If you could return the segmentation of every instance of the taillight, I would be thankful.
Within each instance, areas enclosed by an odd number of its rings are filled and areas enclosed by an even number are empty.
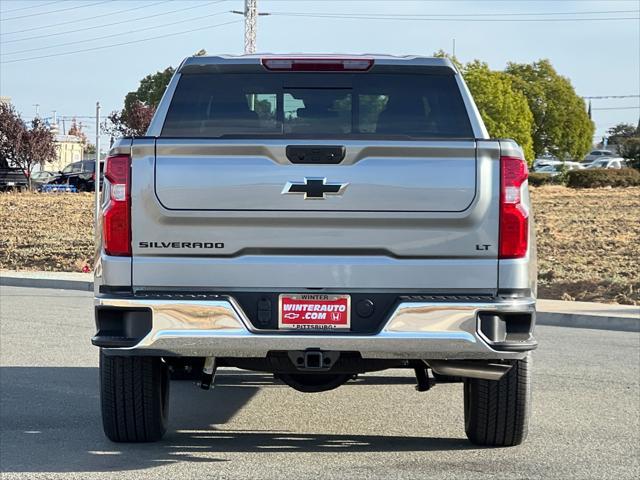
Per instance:
[[[526,255],[528,246],[528,221],[529,213],[526,207],[522,202],[522,186],[528,177],[528,170],[526,162],[522,159],[514,157],[501,157],[500,223],[499,228],[499,258],[504,259],[521,258]]]
[[[106,158],[104,177],[106,178],[104,195],[106,200],[103,212],[103,234],[104,248],[107,255],[118,256],[131,256],[131,219],[130,211],[131,163],[129,155],[117,155]]]
[[[262,58],[262,64],[266,69],[276,71],[365,71],[369,70],[372,66],[375,60],[364,58]]]

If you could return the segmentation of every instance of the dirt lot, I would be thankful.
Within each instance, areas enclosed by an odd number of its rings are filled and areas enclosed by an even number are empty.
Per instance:
[[[532,192],[538,239],[539,279],[539,296],[543,298],[640,304],[640,188],[577,190],[554,186],[534,188]],[[93,215],[93,196],[89,194],[6,194],[0,194],[0,269],[78,271],[91,264],[93,245],[92,219]]]
[[[0,193],[0,269],[64,271],[80,272],[84,266],[92,263],[94,239],[93,228],[93,193],[52,193],[48,194],[28,193]]]
[[[532,190],[537,236],[539,277],[539,296],[543,298],[588,301],[603,301],[630,304],[640,304],[640,188],[598,189],[572,189],[556,186],[544,186]]]

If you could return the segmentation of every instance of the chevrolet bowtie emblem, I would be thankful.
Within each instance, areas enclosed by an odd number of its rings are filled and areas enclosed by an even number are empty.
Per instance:
[[[287,182],[281,194],[304,194],[304,199],[325,199],[327,194],[332,195],[341,195],[349,183],[327,183],[326,178],[317,178],[305,177],[304,182]]]

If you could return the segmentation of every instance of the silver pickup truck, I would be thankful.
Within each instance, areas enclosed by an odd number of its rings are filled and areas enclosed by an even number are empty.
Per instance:
[[[338,387],[362,373],[403,367],[415,372],[417,389],[424,392],[439,382],[463,382],[466,434],[472,443],[493,446],[518,445],[526,436],[530,408],[531,352],[535,347],[535,247],[527,181],[528,170],[521,150],[514,141],[490,139],[463,79],[448,59],[410,56],[308,56],[216,56],[187,58],[176,71],[145,136],[117,140],[106,160],[95,273],[95,316],[97,331],[91,342],[100,348],[101,403],[105,435],[115,442],[158,441],[166,431],[170,375],[195,374],[202,389],[214,385],[217,367],[231,367],[273,373],[277,379],[302,392],[320,392]]]

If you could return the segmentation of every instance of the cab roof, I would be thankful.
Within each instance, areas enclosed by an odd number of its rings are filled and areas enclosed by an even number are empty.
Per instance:
[[[287,54],[261,53],[263,54],[237,55],[231,55],[225,54],[187,57],[178,68],[178,72],[206,69],[218,70],[227,66],[261,66],[264,60],[269,59],[314,60],[372,60],[374,66],[407,67],[433,67],[450,70],[456,73],[457,69],[449,58],[414,55],[397,56],[382,54],[305,54],[301,53]]]

